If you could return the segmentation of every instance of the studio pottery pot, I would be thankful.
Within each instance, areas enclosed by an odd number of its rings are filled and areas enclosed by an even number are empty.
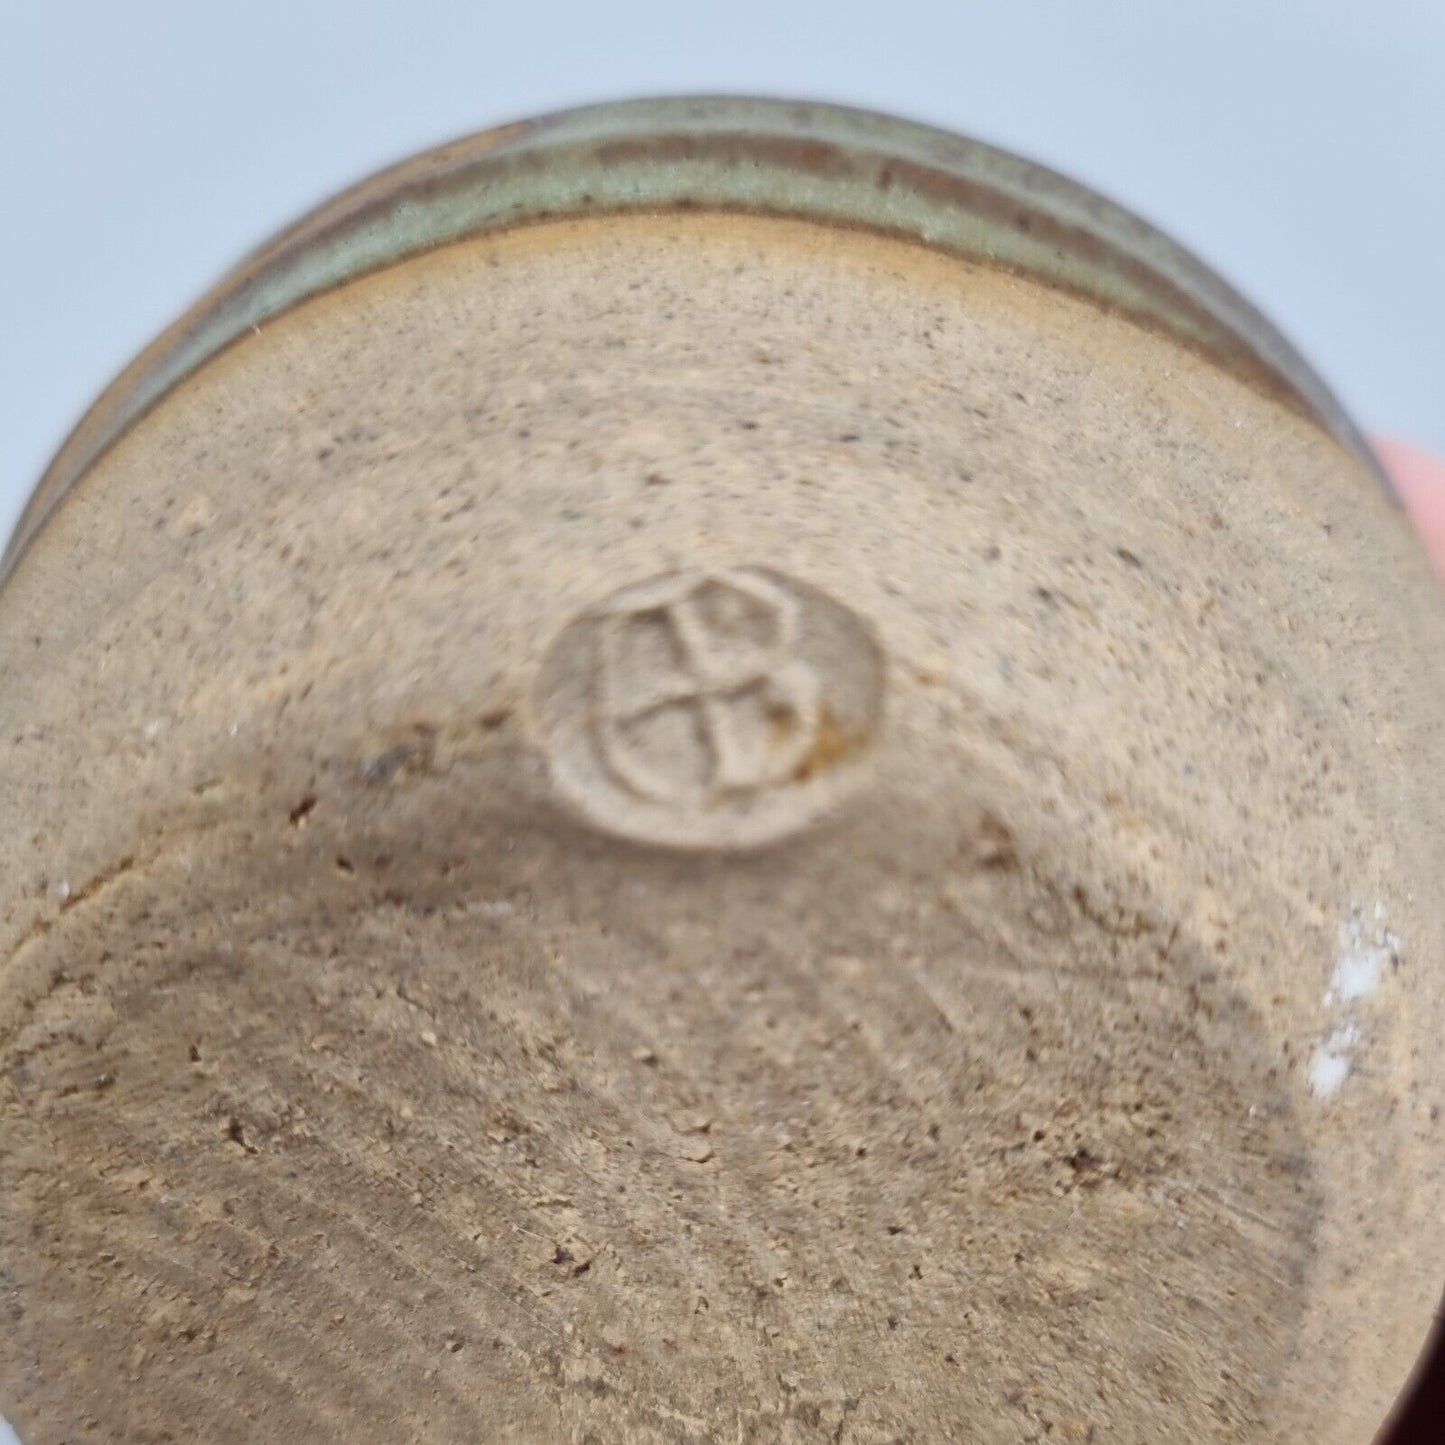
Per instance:
[[[13,539],[0,598],[0,1408],[30,1445],[64,1442],[1259,1442],[1364,1445],[1382,1423],[1426,1339],[1445,1258],[1445,838],[1445,611],[1422,553],[1354,429],[1304,362],[1232,291],[1148,227],[1068,182],[980,145],[875,116],[777,102],[678,101],[610,106],[505,128],[407,162],[326,205],[249,260],[118,379],[56,457]]]

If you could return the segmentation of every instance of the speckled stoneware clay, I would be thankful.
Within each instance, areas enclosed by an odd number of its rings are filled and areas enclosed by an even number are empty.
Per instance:
[[[1054,177],[967,142],[849,112],[734,101],[611,107],[511,128],[423,157],[334,202],[260,253],[132,367],[67,443],[21,524],[0,598],[0,1408],[31,1445],[71,1442],[1264,1442],[1363,1445],[1382,1422],[1426,1338],[1444,1257],[1444,611],[1426,563],[1348,423],[1289,347],[1221,284],[1140,224]]]

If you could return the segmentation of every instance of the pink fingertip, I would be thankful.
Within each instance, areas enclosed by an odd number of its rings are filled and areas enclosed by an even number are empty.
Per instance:
[[[1377,455],[1396,486],[1410,516],[1423,538],[1427,551],[1441,576],[1445,579],[1445,462],[1396,439],[1378,438],[1373,444]]]

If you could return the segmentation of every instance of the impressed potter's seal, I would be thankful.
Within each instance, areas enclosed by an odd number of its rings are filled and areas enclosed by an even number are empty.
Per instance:
[[[624,588],[575,619],[554,642],[538,679],[537,708],[557,789],[571,805],[599,827],[644,841],[683,846],[743,847],[768,842],[807,825],[858,785],[881,718],[884,661],[872,633],[856,614],[807,584],[758,567],[673,572]]]

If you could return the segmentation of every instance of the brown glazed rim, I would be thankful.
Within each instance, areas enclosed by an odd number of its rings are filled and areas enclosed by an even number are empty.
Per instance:
[[[2,584],[68,491],[106,451],[173,389],[233,342],[301,301],[431,248],[545,219],[610,213],[721,210],[805,219],[893,235],[1041,279],[1159,329],[1318,424],[1356,457],[1388,493],[1392,490],[1363,436],[1314,370],[1270,322],[1209,268],[1149,224],[1072,180],[992,146],[897,118],[825,104],[734,97],[629,100],[571,110],[486,131],[410,158],[341,193],[260,247],[136,358],[106,389],[64,442],[26,504],[0,565]]]

